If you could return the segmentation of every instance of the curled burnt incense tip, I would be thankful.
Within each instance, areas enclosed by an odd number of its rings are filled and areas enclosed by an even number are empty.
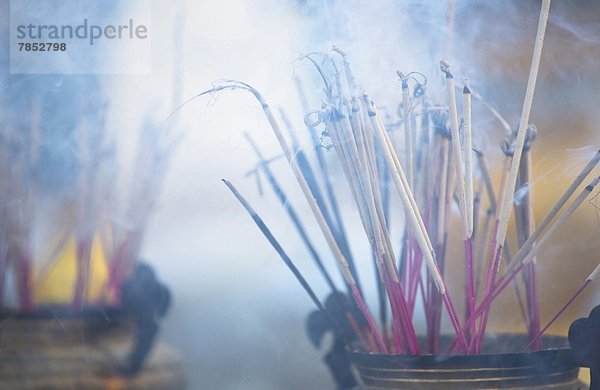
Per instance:
[[[334,45],[332,47],[332,51],[333,51],[341,55],[341,56],[345,57],[347,56],[347,52],[344,51],[338,47]]]
[[[598,176],[585,188],[588,191],[592,191],[596,185],[600,182],[600,176]]]
[[[454,77],[452,73],[450,68],[450,64],[445,60],[441,60],[440,63],[440,70],[444,73],[446,74],[446,78],[452,78]]]
[[[404,75],[401,71],[397,70],[396,73],[400,80],[402,84],[402,89],[408,89],[408,77]]]
[[[471,94],[471,91],[469,86],[469,82],[466,78],[465,81],[465,82],[463,90],[463,94]]]
[[[592,281],[597,278],[600,273],[600,264],[598,264],[595,268],[585,280]]]

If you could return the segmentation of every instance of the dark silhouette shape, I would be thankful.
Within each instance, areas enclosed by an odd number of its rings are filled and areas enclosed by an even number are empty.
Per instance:
[[[587,318],[581,318],[573,322],[569,328],[568,337],[574,359],[577,364],[581,366],[590,368],[591,379],[590,390],[600,390],[600,304],[592,310]]]
[[[325,334],[329,332],[333,332],[334,340],[332,348],[325,356],[324,360],[330,371],[339,389],[349,389],[354,388],[357,384],[353,374],[347,352],[347,346],[358,339],[351,324],[347,316],[351,315],[359,328],[363,328],[366,321],[360,312],[348,297],[344,294],[340,292],[334,292],[328,296],[324,305],[327,312],[319,311],[315,311],[310,314],[307,321],[307,332],[310,339],[314,346],[318,348]]]
[[[157,280],[153,270],[148,264],[138,263],[130,277],[123,282],[121,289],[121,299],[123,314],[131,316],[134,320],[136,328],[135,341],[134,345],[128,356],[126,361],[118,370],[122,375],[129,376],[134,375],[140,371],[151,349],[158,332],[158,318],[164,317],[171,302],[171,294],[168,288]]]

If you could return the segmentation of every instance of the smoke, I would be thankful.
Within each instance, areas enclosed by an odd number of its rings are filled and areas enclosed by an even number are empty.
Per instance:
[[[99,122],[118,146],[118,163],[114,168],[114,188],[125,198],[136,175],[132,165],[140,131],[149,118],[162,129],[176,129],[182,138],[161,187],[141,253],[173,289],[175,306],[163,327],[162,338],[181,350],[191,388],[256,389],[333,387],[320,358],[323,352],[312,349],[304,332],[304,319],[313,306],[219,179],[230,178],[257,210],[322,298],[328,289],[269,188],[260,197],[254,179],[245,175],[256,166],[256,158],[242,135],[249,131],[268,159],[281,154],[258,104],[244,92],[221,93],[213,99],[199,98],[188,102],[168,122],[163,122],[181,102],[211,87],[212,81],[225,78],[242,80],[258,88],[273,107],[283,107],[301,137],[301,145],[310,152],[316,148],[304,126],[302,110],[292,75],[303,80],[310,109],[319,109],[323,97],[322,86],[313,68],[293,61],[302,53],[329,50],[333,44],[347,51],[358,81],[389,114],[396,118],[401,90],[395,71],[424,73],[432,99],[442,103],[440,60],[446,58],[453,66],[457,82],[467,77],[476,91],[515,128],[520,113],[539,10],[537,2],[506,1],[502,2],[456,1],[451,44],[448,40],[449,4],[441,1],[276,0],[176,1],[152,1],[152,70],[150,75],[88,76],[16,76],[8,74],[7,1],[2,2],[1,110],[0,120],[16,132],[26,125],[31,102],[40,99],[44,143],[40,178],[47,193],[67,195],[80,162],[73,148],[73,135],[83,116],[91,123]],[[599,8],[593,1],[553,3],[532,119],[540,131],[532,152],[541,178],[533,186],[542,216],[592,148],[600,141],[597,112]],[[335,172],[334,186],[341,189],[340,201],[355,254],[372,309],[376,307],[370,252],[341,172]],[[298,210],[338,286],[342,286],[336,267],[283,158],[271,165],[294,206]],[[499,146],[506,133],[484,106],[474,100],[475,145],[484,150],[496,178],[502,156]],[[564,253],[552,248],[543,279],[551,288],[544,297],[561,296],[562,288],[550,281],[557,274],[550,271]],[[591,235],[593,223],[581,216],[587,231],[557,240],[562,246],[570,239],[583,244]],[[582,277],[593,254],[581,250]],[[132,8],[150,6],[145,2],[133,2]],[[502,324],[509,327],[519,323],[517,318]],[[460,283],[462,276],[458,273],[449,276]],[[556,148],[577,150],[556,154]],[[122,209],[110,218],[122,218]],[[580,275],[572,269],[569,274],[575,279]],[[333,152],[325,155],[333,161]]]

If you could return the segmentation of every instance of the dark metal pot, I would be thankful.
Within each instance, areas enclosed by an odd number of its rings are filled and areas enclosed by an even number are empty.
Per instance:
[[[422,355],[418,356],[373,354],[355,350],[349,352],[350,360],[358,372],[364,385],[363,389],[516,389],[588,389],[578,379],[579,368],[574,361],[566,338],[555,336],[544,336],[544,350],[532,352],[517,352],[527,344],[527,336],[519,334],[499,334],[486,340],[483,347],[483,353],[478,355]]]

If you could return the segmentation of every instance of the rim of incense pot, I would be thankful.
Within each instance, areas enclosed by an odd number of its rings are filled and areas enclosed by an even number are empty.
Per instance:
[[[68,305],[50,305],[48,306],[40,306],[30,311],[21,311],[7,309],[0,311],[0,347],[26,347],[55,345],[58,341],[64,345],[74,345],[79,344],[84,340],[89,343],[109,337],[119,337],[130,339],[133,335],[132,321],[127,315],[117,308],[113,307],[92,307],[74,308]]]
[[[23,311],[11,308],[0,309],[0,321],[4,321],[10,319],[37,319],[41,320],[48,319],[74,319],[97,320],[107,322],[111,322],[125,318],[127,315],[120,309],[114,306],[86,306],[78,308],[65,304],[58,304],[54,305],[41,305],[31,310]]]
[[[574,361],[566,337],[556,336],[544,336],[543,341],[545,349],[538,351],[517,352],[528,343],[529,337],[524,334],[503,333],[486,337],[483,348],[484,353],[477,355],[404,355],[367,353],[355,348],[350,348],[349,357],[365,385],[377,388],[436,389],[444,388],[453,389],[504,388],[538,388],[577,389],[579,368]],[[442,345],[451,341],[454,337],[442,335]]]

